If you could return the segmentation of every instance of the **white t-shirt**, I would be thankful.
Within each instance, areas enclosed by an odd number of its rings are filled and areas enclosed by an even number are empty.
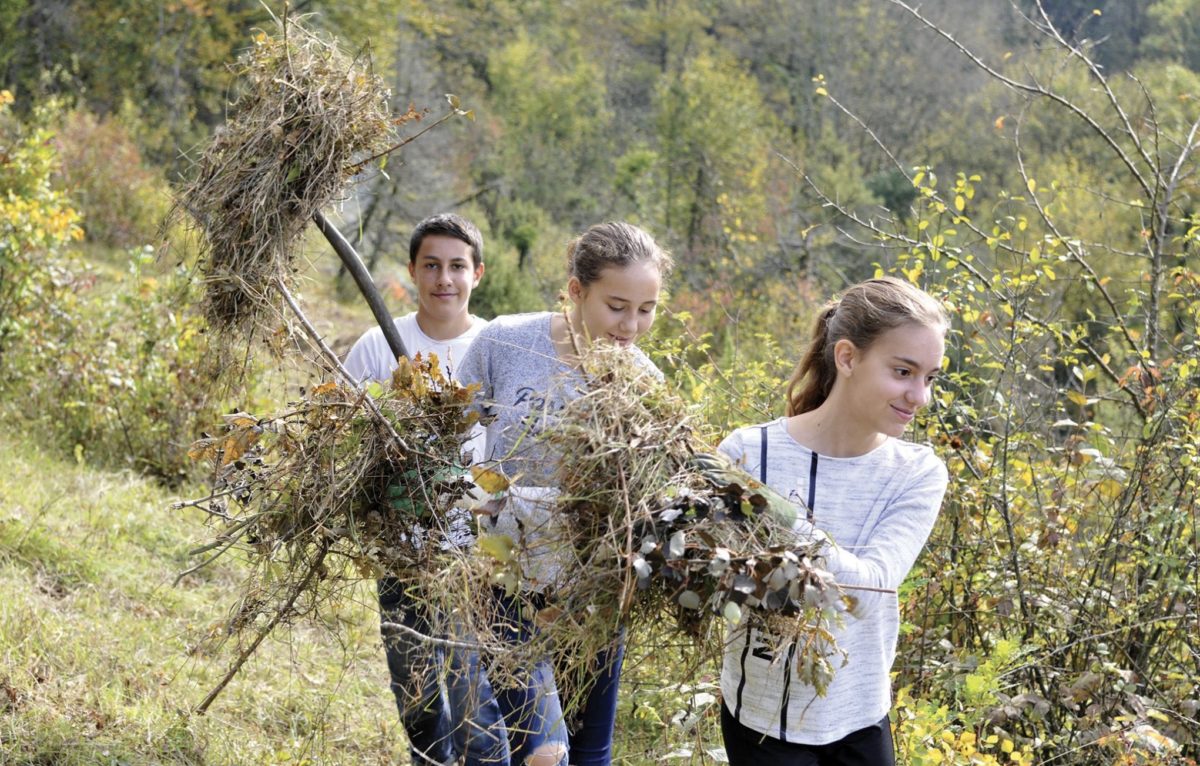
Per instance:
[[[432,352],[436,354],[443,371],[449,378],[456,379],[457,363],[462,360],[468,347],[481,330],[487,325],[487,321],[472,315],[469,329],[457,337],[446,340],[435,340],[426,335],[420,328],[416,318],[417,313],[413,312],[393,320],[407,352],[413,356],[420,353],[424,356]],[[397,366],[397,362],[388,345],[381,329],[376,326],[364,333],[355,343],[344,362],[344,366],[359,383],[371,380],[386,383]]]

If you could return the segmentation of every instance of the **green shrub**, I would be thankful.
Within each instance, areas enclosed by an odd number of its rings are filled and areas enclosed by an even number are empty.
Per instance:
[[[149,247],[130,251],[127,271],[115,284],[85,292],[76,302],[71,320],[57,326],[58,336],[43,338],[38,377],[29,380],[26,389],[32,416],[43,424],[43,431],[64,449],[71,450],[97,464],[127,466],[173,483],[194,468],[186,454],[188,445],[206,428],[217,422],[227,384],[219,356],[210,351],[204,320],[188,309],[195,289],[183,267],[158,276],[148,273],[154,262],[155,252]]]
[[[28,341],[29,325],[35,316],[55,315],[66,288],[67,244],[82,237],[78,214],[65,194],[52,188],[51,177],[57,161],[49,125],[55,110],[53,105],[36,110],[29,125],[19,121],[9,113],[14,98],[9,91],[0,89],[0,382],[7,384],[19,371],[12,357],[12,349]]]
[[[124,249],[151,242],[169,206],[169,192],[161,175],[146,164],[135,142],[121,123],[112,118],[99,118],[86,110],[75,110],[68,114],[56,137],[59,158],[58,181],[68,190],[83,214],[87,241],[108,247]]]

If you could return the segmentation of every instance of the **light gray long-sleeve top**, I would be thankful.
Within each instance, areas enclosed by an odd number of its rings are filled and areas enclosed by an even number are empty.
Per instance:
[[[846,459],[817,455],[791,437],[782,418],[767,424],[737,429],[721,443],[720,450],[756,477],[760,477],[763,427],[766,431],[766,483],[774,490],[812,510],[811,522],[802,513],[793,528],[805,540],[823,536],[834,543],[825,563],[840,585],[897,590],[924,546],[938,514],[948,482],[946,466],[929,447],[891,438],[867,454]],[[836,671],[824,697],[799,679],[789,656],[773,657],[768,649],[776,643],[743,624],[729,637],[720,680],[726,707],[748,728],[784,741],[815,745],[827,744],[880,721],[891,707],[890,671],[896,652],[900,614],[896,595],[848,589],[860,603],[834,634],[838,648],[848,653],[848,664],[840,668],[840,657],[833,660]]]

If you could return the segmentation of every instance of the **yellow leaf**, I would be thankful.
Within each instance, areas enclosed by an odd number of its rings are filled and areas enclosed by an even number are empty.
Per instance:
[[[1029,178],[1026,185],[1028,190],[1031,194],[1036,192],[1037,186],[1035,179]]]
[[[1067,398],[1076,405],[1085,406],[1088,404],[1088,398],[1082,393],[1076,390],[1069,390],[1067,393]]]
[[[827,90],[823,87],[818,87],[815,92],[818,96],[828,96]]]
[[[318,385],[312,391],[312,397],[321,396],[336,390],[338,386],[336,382],[329,381]]]
[[[260,433],[250,429],[243,429],[234,432],[226,438],[223,444],[222,465],[227,465],[241,458],[252,445],[259,440]]]
[[[474,481],[487,492],[490,494],[495,494],[506,491],[510,485],[509,479],[501,472],[478,466],[473,466],[471,470]]]
[[[512,561],[514,543],[510,536],[502,534],[491,534],[478,537],[478,545],[480,549],[497,561],[503,564]]]

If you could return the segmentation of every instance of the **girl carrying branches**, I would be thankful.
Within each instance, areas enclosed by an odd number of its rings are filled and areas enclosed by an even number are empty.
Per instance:
[[[503,502],[480,521],[481,535],[507,536],[515,544],[523,575],[519,597],[496,594],[497,629],[509,641],[522,643],[534,633],[528,614],[576,573],[563,553],[561,520],[555,516],[557,458],[538,437],[558,410],[588,389],[579,358],[591,343],[608,343],[627,348],[639,364],[660,374],[634,344],[653,324],[662,284],[672,261],[646,231],[624,222],[610,222],[592,226],[568,246],[568,311],[524,314],[497,318],[473,342],[457,372],[463,384],[480,383],[479,402],[484,414],[493,418],[487,428],[486,465],[512,481]],[[624,648],[620,635],[595,660],[596,673],[581,704],[576,728],[568,735],[554,677],[554,657],[538,659],[522,683],[486,682],[486,671],[476,665],[460,677],[471,679],[473,687],[465,692],[485,696],[492,691],[503,713],[513,764],[552,766],[566,762],[568,750],[574,766],[606,766],[610,763],[618,687]],[[451,694],[461,696],[463,684],[451,683]],[[472,707],[460,699],[451,706],[461,711]]]
[[[932,385],[941,367],[948,321],[938,301],[909,283],[886,277],[855,284],[821,311],[808,349],[789,382],[786,418],[739,429],[724,439],[719,449],[780,494],[805,508],[793,527],[798,536],[827,540],[827,567],[858,601],[834,636],[847,659],[822,696],[801,680],[792,661],[793,646],[780,646],[752,620],[744,620],[733,633],[725,651],[722,673],[722,733],[732,766],[819,764],[886,766],[895,762],[888,714],[891,704],[889,672],[896,653],[899,619],[896,591],[913,565],[934,524],[948,481],[946,467],[930,448],[900,439],[918,411],[930,401]]]

